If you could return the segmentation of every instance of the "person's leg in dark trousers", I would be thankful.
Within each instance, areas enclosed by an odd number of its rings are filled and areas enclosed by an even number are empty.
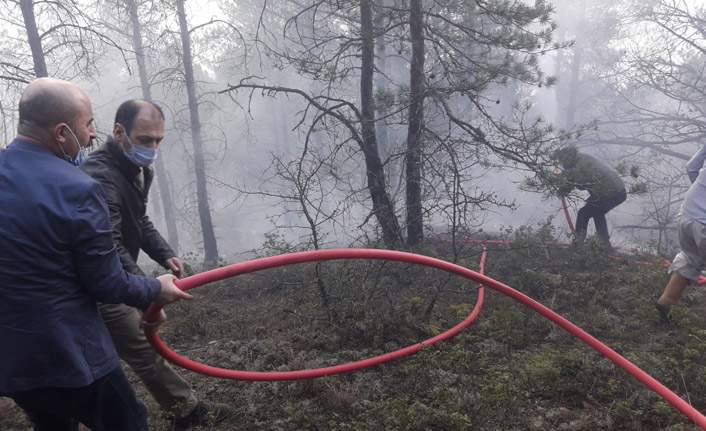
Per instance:
[[[597,210],[594,218],[594,222],[598,236],[602,239],[607,246],[611,247],[607,223],[605,215],[610,211],[625,201],[627,196],[625,191],[624,191],[604,199],[599,199],[596,203]]]
[[[625,201],[627,196],[624,190],[620,193],[604,198],[595,198],[592,196],[587,200],[586,205],[578,211],[576,225],[576,230],[580,240],[584,239],[587,231],[588,221],[593,218],[597,234],[608,247],[611,247],[607,223],[605,214]]]
[[[74,431],[78,429],[78,421],[94,431],[147,431],[147,413],[143,404],[137,399],[131,386],[121,368],[117,367],[107,375],[85,387],[77,388],[39,388],[9,395],[27,414],[34,426],[34,431]]]
[[[585,238],[587,234],[588,223],[591,217],[595,217],[596,213],[595,201],[592,201],[590,197],[584,206],[578,210],[577,215],[576,223],[575,227],[577,235],[577,240],[581,243]]]
[[[593,218],[596,230],[596,233],[607,246],[611,247],[606,217],[605,216],[606,212],[601,212],[600,214],[596,214]]]

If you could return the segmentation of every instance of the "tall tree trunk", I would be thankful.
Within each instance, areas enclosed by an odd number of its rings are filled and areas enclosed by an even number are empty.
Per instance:
[[[211,217],[206,182],[205,161],[196,93],[189,33],[184,8],[184,0],[176,0],[180,29],[183,53],[184,72],[189,106],[192,137],[194,149],[194,160],[196,179],[198,210],[200,218],[204,243],[205,261],[210,263],[218,258],[217,244]]]
[[[582,62],[582,53],[583,55],[582,41],[578,40],[574,45],[573,56],[571,60],[571,72],[570,79],[568,83],[568,101],[564,128],[569,131],[574,126],[579,102],[578,101],[581,87],[580,82],[580,73]],[[587,6],[585,2],[580,2],[578,7],[577,14],[579,18],[575,26],[574,31],[578,34],[582,34],[585,26],[584,18],[586,13]]]
[[[562,82],[561,81],[553,88],[554,100],[554,110],[553,114],[550,118],[552,123],[559,124],[561,123],[560,116],[561,111],[560,108],[563,104]],[[559,49],[556,53],[554,61],[554,66],[553,75],[558,77],[563,75],[562,74],[565,58],[565,49]],[[561,46],[565,41],[564,32],[559,32],[557,42]]]
[[[410,99],[408,133],[406,155],[406,201],[407,223],[407,245],[417,245],[423,241],[423,227],[421,185],[421,157],[423,144],[424,94],[424,39],[422,23],[423,18],[422,11],[422,0],[410,0],[410,35],[412,43],[412,55],[410,67]]]
[[[401,180],[400,176],[400,168],[396,161],[391,159],[393,148],[392,149],[394,135],[387,123],[387,119],[381,119],[381,117],[385,117],[389,114],[389,109],[380,110],[379,107],[376,111],[377,120],[376,123],[376,134],[379,148],[384,166],[389,188],[393,191],[397,189]],[[377,34],[376,37],[376,69],[378,72],[375,79],[375,88],[377,92],[389,92],[391,83],[389,79],[393,59],[389,55],[388,45],[382,30],[386,21],[385,17],[382,13],[378,13],[374,18],[374,22]],[[375,4],[385,8],[391,6],[391,0],[375,0]]]
[[[374,75],[375,37],[374,32],[372,10],[372,0],[360,0],[362,41],[361,52],[361,121],[362,139],[360,144],[364,155],[367,171],[368,188],[373,202],[373,211],[381,228],[384,242],[390,248],[402,242],[401,230],[395,216],[378,150],[376,137],[373,87]]]
[[[383,25],[384,20],[382,14],[378,14],[374,19],[374,23],[377,31],[379,31],[376,37],[376,46],[377,68],[379,72],[376,76],[374,84],[376,91],[383,91],[387,90],[388,79],[387,54],[387,47],[383,33],[379,30]],[[382,160],[388,159],[389,155],[388,128],[386,123],[379,120],[376,124],[376,133],[381,153]],[[375,0],[381,5],[386,6],[386,0]],[[377,110],[378,115],[385,113]],[[393,180],[390,177],[390,182]]]
[[[28,42],[32,53],[34,68],[36,77],[47,77],[48,75],[41,39],[37,27],[33,7],[34,3],[33,0],[20,0],[20,5],[28,38]]]
[[[173,202],[169,186],[168,175],[164,164],[163,157],[158,157],[155,162],[156,177],[157,177],[167,230],[168,241],[174,252],[178,255],[179,251],[179,245],[178,232],[175,219]],[[144,54],[144,50],[141,38],[141,27],[137,11],[137,7],[134,0],[125,0],[127,5],[132,25],[133,46],[135,50],[139,77],[144,100],[152,101],[151,87],[149,81]],[[159,152],[162,153],[161,147]]]
[[[582,48],[577,44],[574,48],[574,53],[571,66],[571,75],[569,85],[569,93],[565,124],[565,129],[570,130],[574,126],[577,108],[578,95],[580,87],[579,83],[582,58]]]

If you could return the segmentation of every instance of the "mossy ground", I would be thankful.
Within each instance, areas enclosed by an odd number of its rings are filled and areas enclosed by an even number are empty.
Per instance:
[[[457,336],[403,359],[360,371],[309,380],[274,382],[250,382],[222,380],[182,371],[203,398],[232,404],[234,414],[213,430],[482,430],[696,430],[688,418],[622,369],[535,312],[488,288],[480,316]],[[192,359],[223,368],[266,371],[325,367],[378,355],[427,339],[463,320],[476,303],[478,287],[472,282],[434,270],[400,263],[363,261],[322,262],[317,279],[315,263],[279,268],[238,277],[194,289],[197,300],[168,307],[169,320],[159,334],[172,349]],[[486,274],[532,297],[592,334],[702,411],[706,411],[706,321],[703,291],[698,287],[689,288],[687,297],[673,310],[673,325],[661,323],[653,304],[667,281],[666,269],[658,266],[637,265],[605,257],[593,241],[577,248],[543,246],[548,232],[523,227],[509,234],[514,243],[489,246]],[[438,242],[416,251],[477,270],[482,247],[471,243],[454,252],[448,243]],[[28,428],[21,412],[7,399],[0,399],[0,430],[23,430]],[[149,407],[151,430],[168,430],[168,421],[133,375],[129,374],[139,395]],[[322,285],[329,305],[322,306]]]

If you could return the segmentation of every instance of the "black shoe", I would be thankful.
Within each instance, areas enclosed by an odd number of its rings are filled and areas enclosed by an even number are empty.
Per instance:
[[[672,308],[668,305],[664,305],[659,303],[655,303],[655,306],[657,310],[660,314],[661,320],[665,323],[671,324],[673,323],[670,318],[669,316],[670,308]]]
[[[228,404],[199,402],[189,415],[182,418],[175,418],[173,431],[184,431],[192,427],[203,425],[212,425],[220,422],[223,420],[230,414],[231,410]]]

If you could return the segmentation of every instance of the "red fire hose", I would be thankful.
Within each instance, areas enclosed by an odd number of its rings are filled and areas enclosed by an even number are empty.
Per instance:
[[[481,286],[476,305],[469,315],[463,321],[452,328],[434,337],[399,350],[363,360],[324,368],[294,371],[274,372],[256,372],[232,370],[208,366],[185,358],[170,350],[155,333],[145,332],[148,340],[155,350],[170,361],[187,369],[215,377],[230,379],[267,381],[305,379],[351,371],[384,363],[417,352],[426,346],[448,339],[470,324],[480,312],[485,292]],[[265,269],[307,262],[341,259],[374,259],[404,261],[433,267],[432,261],[444,262],[416,254],[374,249],[332,249],[288,254],[264,258],[232,265],[212,270],[176,281],[179,288],[185,291],[204,284],[222,279]],[[144,315],[145,320],[154,321],[160,308],[153,303]],[[481,271],[483,270],[485,259],[485,250],[481,259]],[[481,283],[483,279],[470,278]],[[481,274],[472,273],[484,278]]]
[[[681,411],[698,425],[706,430],[706,417],[665,386],[598,340],[558,314],[536,301],[506,285],[478,273],[449,262],[425,256],[397,251],[370,249],[330,249],[295,253],[258,259],[231,265],[188,277],[177,282],[180,288],[185,291],[204,284],[230,277],[265,269],[307,262],[341,259],[373,259],[399,261],[428,266],[467,278],[495,290],[520,302],[529,308],[541,314],[596,350],[637,378]],[[391,353],[360,361],[336,366],[316,369],[280,372],[254,372],[229,370],[208,366],[182,357],[165,346],[156,333],[147,333],[147,338],[154,348],[168,360],[190,370],[215,377],[244,380],[286,380],[316,377],[353,370],[386,362],[418,351],[427,345],[449,338],[471,322],[479,312],[483,297],[483,292],[481,288],[476,307],[462,323],[444,333],[425,341]],[[144,316],[146,320],[154,322],[160,307],[153,303]]]

